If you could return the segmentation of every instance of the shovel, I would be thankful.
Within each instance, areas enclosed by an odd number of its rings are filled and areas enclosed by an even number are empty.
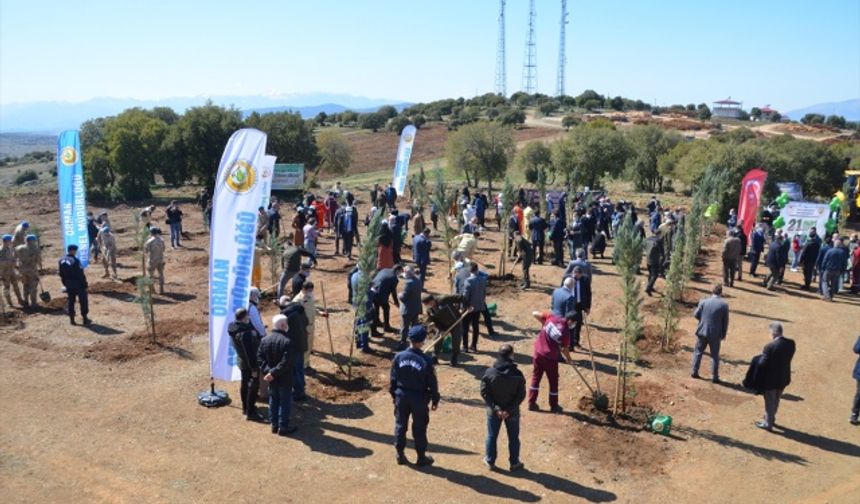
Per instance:
[[[607,411],[609,404],[609,400],[608,396],[600,391],[593,388],[591,386],[576,366],[572,361],[566,361],[568,362],[585,385],[591,394],[593,404],[595,408],[601,411]]]
[[[41,279],[39,282],[40,293],[39,296],[42,301],[43,302],[47,304],[51,301],[51,297],[49,292],[44,290],[41,283]]]

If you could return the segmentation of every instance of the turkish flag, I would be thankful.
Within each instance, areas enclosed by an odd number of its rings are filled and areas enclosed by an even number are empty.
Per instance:
[[[743,177],[738,206],[738,219],[743,221],[743,231],[746,236],[749,236],[755,222],[765,181],[767,177],[767,173],[759,168],[753,168]]]

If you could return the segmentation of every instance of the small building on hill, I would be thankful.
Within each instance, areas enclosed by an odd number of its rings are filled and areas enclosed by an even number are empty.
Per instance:
[[[719,100],[712,103],[712,118],[723,118],[738,119],[742,117],[743,115],[742,103],[737,101],[731,100],[731,97],[723,100]]]
[[[774,122],[779,121],[782,117],[780,113],[776,110],[771,108],[769,104],[762,108],[761,109],[761,121],[770,121]]]

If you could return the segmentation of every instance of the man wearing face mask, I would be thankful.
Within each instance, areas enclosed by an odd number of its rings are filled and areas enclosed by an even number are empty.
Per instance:
[[[542,324],[541,330],[535,341],[533,357],[533,368],[531,381],[528,393],[528,407],[530,411],[536,411],[540,409],[537,404],[537,400],[542,377],[546,373],[549,383],[549,398],[550,412],[559,413],[563,411],[558,402],[559,393],[558,388],[558,380],[559,376],[558,365],[562,354],[566,362],[571,362],[569,350],[571,334],[571,327],[576,324],[577,318],[576,312],[570,311],[563,317],[555,315],[551,312],[532,312],[533,317]]]

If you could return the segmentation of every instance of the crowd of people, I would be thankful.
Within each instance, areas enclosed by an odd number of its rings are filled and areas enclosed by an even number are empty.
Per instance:
[[[487,230],[487,213],[494,208],[496,224],[508,246],[509,258],[522,267],[520,289],[532,289],[531,268],[536,264],[556,268],[559,280],[542,310],[532,311],[534,339],[530,384],[514,362],[514,348],[506,343],[498,347],[496,360],[481,379],[480,393],[487,406],[487,432],[484,463],[494,470],[497,457],[496,444],[503,422],[508,435],[510,470],[520,470],[519,417],[523,401],[529,410],[539,410],[538,397],[544,375],[549,383],[548,411],[563,413],[559,400],[559,363],[572,363],[571,353],[583,348],[581,334],[592,308],[592,279],[598,268],[588,257],[604,259],[606,248],[628,215],[644,241],[645,293],[653,296],[659,277],[665,277],[673,261],[677,238],[686,218],[683,208],[664,209],[655,195],[645,207],[586,191],[569,199],[566,192],[541,204],[534,193],[521,189],[504,224],[504,198],[462,188],[450,209],[429,208],[433,231],[442,217],[459,231],[444,247],[451,250],[451,269],[435,267],[430,254],[438,245],[417,198],[402,198],[391,183],[384,189],[375,184],[369,195],[371,206],[363,225],[381,213],[381,224],[375,244],[376,264],[371,281],[363,283],[364,272],[357,265],[346,274],[348,300],[357,314],[353,338],[358,349],[364,353],[383,352],[392,345],[396,350],[390,370],[390,392],[395,408],[395,447],[397,464],[405,463],[406,430],[411,419],[418,466],[434,463],[427,451],[427,428],[430,413],[441,401],[435,368],[446,353],[451,367],[459,366],[462,354],[478,352],[478,345],[498,339],[493,322],[496,306],[487,300],[490,275],[476,257]],[[248,307],[238,309],[228,330],[241,372],[240,396],[246,420],[270,424],[272,433],[288,437],[297,430],[290,422],[292,402],[307,400],[306,376],[315,373],[311,360],[317,318],[330,315],[316,303],[312,271],[323,257],[317,245],[323,235],[334,239],[334,255],[355,261],[356,246],[362,246],[356,197],[338,183],[321,196],[306,193],[296,205],[290,219],[282,219],[282,202],[275,198],[257,210],[257,250]],[[747,239],[741,222],[731,213],[722,252],[723,280],[693,313],[698,321],[691,376],[697,378],[705,349],[712,358],[712,381],[719,383],[719,347],[728,334],[729,308],[721,293],[743,279],[743,260],[750,262],[749,275],[755,279],[762,256],[769,271],[763,282],[769,290],[782,283],[792,253],[791,269],[802,268],[805,290],[817,279],[822,297],[832,299],[849,280],[855,293],[860,282],[860,248],[856,234],[849,239],[835,234],[820,241],[814,228],[807,237],[790,237],[762,220]],[[13,291],[21,307],[36,307],[41,255],[38,239],[25,220],[9,235],[4,235],[0,258],[0,276],[8,306]],[[746,383],[765,397],[765,417],[757,426],[772,430],[780,398],[789,381],[794,345],[778,322],[770,325],[772,340],[755,360]],[[59,263],[59,274],[67,294],[70,323],[76,325],[76,301],[84,324],[90,324],[86,276],[73,244]],[[147,273],[164,293],[165,245],[160,228],[154,225],[156,206],[149,206],[139,211],[138,232],[150,235],[143,244]],[[117,279],[117,245],[107,212],[88,216],[92,260],[102,262],[105,278]],[[183,211],[175,200],[163,211],[172,250],[183,248]],[[267,288],[261,285],[262,255],[278,260],[281,272],[277,284]],[[261,300],[271,291],[280,310],[267,328],[261,314]],[[449,280],[450,292],[430,294],[425,283],[435,274]],[[197,197],[206,224],[211,225],[212,200],[206,190]],[[269,399],[268,419],[255,406],[261,390]],[[391,305],[399,310],[400,327],[392,325]],[[860,380],[858,386],[851,422],[857,422]],[[403,248],[411,248],[411,258],[403,259]],[[407,208],[398,208],[398,201],[407,201]],[[386,332],[397,336],[386,342]]]

